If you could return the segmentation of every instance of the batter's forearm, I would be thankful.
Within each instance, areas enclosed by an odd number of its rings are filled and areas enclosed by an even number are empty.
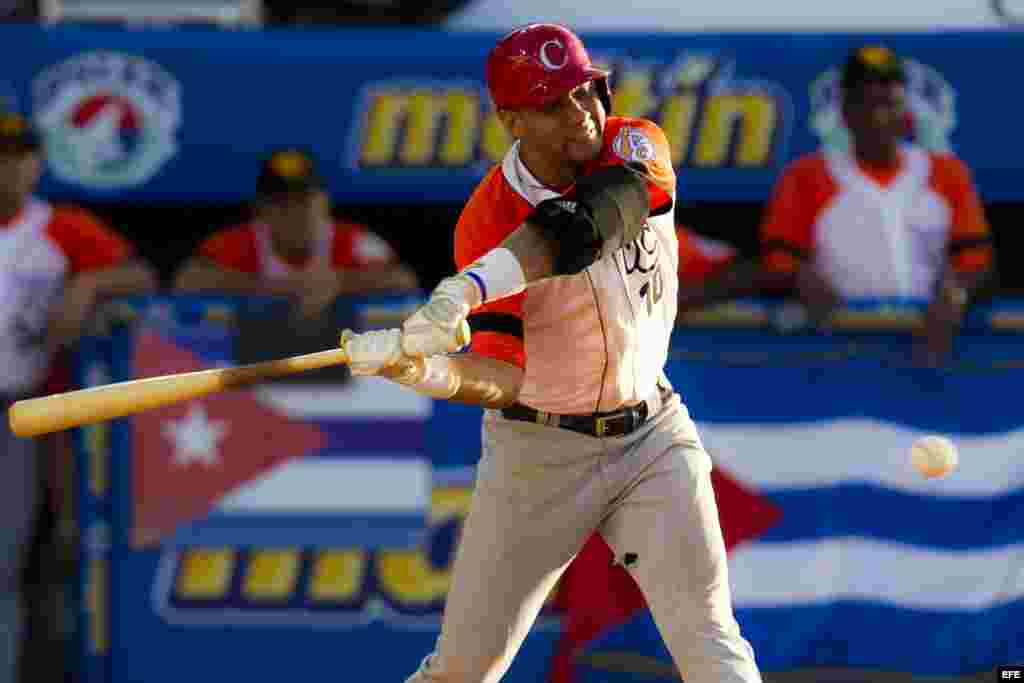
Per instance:
[[[534,225],[529,222],[525,222],[505,239],[500,246],[512,252],[518,261],[523,273],[525,286],[531,285],[553,276],[554,272],[554,249],[552,244],[540,227]]]
[[[477,405],[487,408],[502,408],[513,404],[517,400],[523,380],[523,370],[512,364],[471,352],[451,357],[453,372],[459,377],[459,389],[450,400],[461,403]]]
[[[518,366],[470,352],[453,356],[436,356],[428,358],[404,358],[398,362],[382,369],[378,374],[423,394],[436,398],[488,408],[502,408],[516,402],[522,382],[523,372]]]

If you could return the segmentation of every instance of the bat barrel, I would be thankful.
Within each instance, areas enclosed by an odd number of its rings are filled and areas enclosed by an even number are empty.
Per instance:
[[[134,380],[19,401],[12,405],[7,414],[12,432],[18,437],[31,437],[83,425],[114,419],[200,397],[215,392],[254,384],[268,378],[292,374],[346,362],[347,358],[343,349],[333,349],[319,352],[277,360],[229,368],[220,368]]]

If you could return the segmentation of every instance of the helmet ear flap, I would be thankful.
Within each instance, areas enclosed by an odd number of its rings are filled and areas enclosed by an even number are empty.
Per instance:
[[[604,106],[607,115],[611,115],[612,100],[609,79],[605,77],[606,78],[599,78],[594,81],[597,92]]]

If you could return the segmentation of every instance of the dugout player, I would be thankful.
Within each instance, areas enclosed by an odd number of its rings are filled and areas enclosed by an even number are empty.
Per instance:
[[[840,77],[842,114],[852,139],[851,150],[809,153],[788,165],[774,189],[761,230],[765,267],[779,276],[776,287],[797,293],[814,317],[820,319],[842,301],[863,298],[909,298],[929,301],[923,333],[923,358],[932,366],[945,358],[968,305],[979,288],[991,283],[994,255],[989,226],[968,168],[956,155],[934,153],[904,141],[914,124],[907,106],[907,75],[903,60],[887,47],[867,45],[853,51],[844,63]]]
[[[34,195],[42,168],[41,140],[28,121],[16,114],[0,113],[0,349],[0,398],[5,412],[14,401],[39,392],[48,376],[56,352],[76,342],[96,304],[106,297],[135,294],[155,289],[157,280],[153,269],[135,258],[130,244],[83,209],[53,205]],[[0,535],[0,683],[13,683],[23,626],[24,596],[19,587],[19,569],[24,561],[39,492],[36,441],[16,438],[3,420],[0,464],[0,514],[4,520]]]
[[[255,217],[251,221],[216,232],[201,243],[196,254],[185,263],[175,280],[175,289],[182,292],[221,291],[239,294],[258,294],[292,296],[298,301],[300,315],[307,318],[318,316],[339,296],[414,290],[418,287],[416,276],[400,262],[388,243],[361,224],[331,217],[329,197],[312,157],[304,150],[285,148],[273,151],[262,163],[256,185]]]
[[[460,273],[439,283],[426,304],[397,329],[342,336],[356,374],[379,374],[431,396],[484,406],[483,448],[474,494],[458,548],[439,641],[408,683],[495,683],[505,673],[557,579],[594,530],[598,530],[642,589],[674,661],[688,683],[749,683],[761,681],[752,650],[733,617],[725,551],[710,479],[711,461],[685,408],[662,372],[676,315],[678,253],[673,214],[676,181],[664,133],[649,120],[610,116],[609,73],[594,66],[579,38],[563,26],[536,23],[507,34],[490,53],[486,66],[488,85],[502,121],[516,141],[501,163],[488,173],[465,206],[455,232],[455,258]],[[467,315],[474,333],[468,353],[444,355],[458,346],[456,331]]]

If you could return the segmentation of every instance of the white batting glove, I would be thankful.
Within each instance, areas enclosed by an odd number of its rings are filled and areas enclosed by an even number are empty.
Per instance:
[[[385,329],[356,334],[349,330],[342,332],[341,345],[348,357],[348,365],[352,374],[362,376],[378,374],[383,368],[396,364],[405,358],[402,349],[402,332],[398,329]]]
[[[470,311],[481,303],[480,290],[469,276],[461,274],[443,279],[433,291],[428,301],[403,323],[401,348],[408,356],[422,357],[454,352],[469,343],[466,319]]]

